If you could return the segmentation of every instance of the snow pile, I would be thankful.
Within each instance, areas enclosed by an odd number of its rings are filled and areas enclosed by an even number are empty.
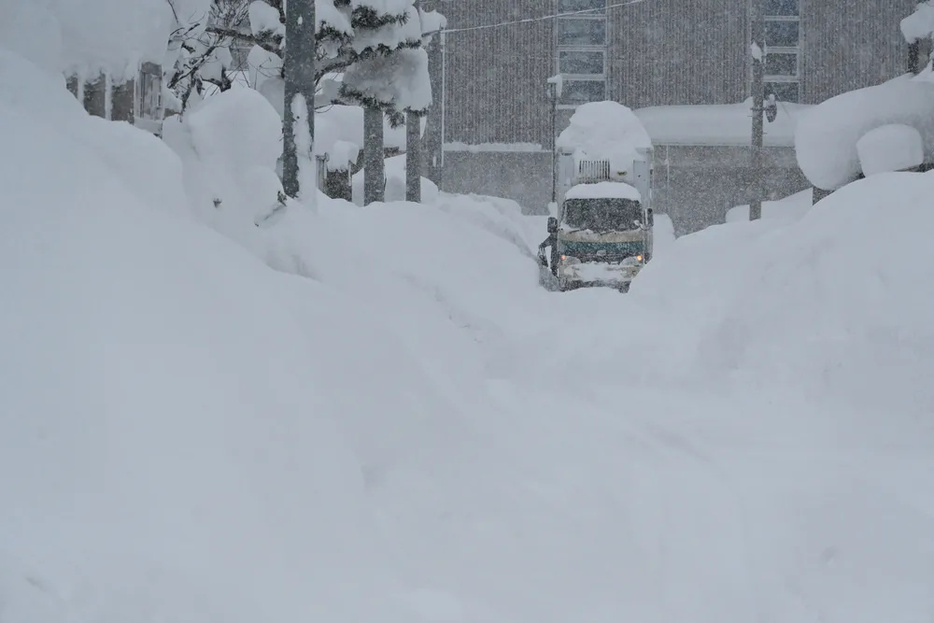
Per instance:
[[[813,189],[807,189],[778,200],[762,202],[762,219],[796,220],[802,217],[811,209],[813,202]],[[749,204],[734,207],[727,211],[725,222],[729,223],[742,222],[749,222]]]
[[[698,350],[686,374],[713,384],[736,381],[752,383],[755,387],[790,388],[814,401],[837,401],[851,408],[883,409],[906,415],[926,413],[934,402],[934,391],[922,379],[934,371],[934,331],[927,320],[934,311],[934,298],[917,284],[930,283],[934,276],[927,239],[934,224],[929,198],[934,186],[934,174],[880,174],[854,183],[824,199],[796,221],[779,219],[723,225],[679,240],[672,252],[651,263],[633,286],[633,294],[652,304],[694,310],[693,328],[682,347]],[[885,248],[876,253],[866,241],[885,240]]]
[[[857,151],[863,174],[867,176],[881,173],[912,169],[921,165],[924,161],[924,149],[923,138],[916,128],[904,125],[890,124],[868,131],[857,143]]]
[[[901,31],[905,39],[909,43],[913,43],[919,40],[931,37],[934,32],[934,2],[927,0],[918,4],[914,12],[910,15],[902,20],[900,24]]]
[[[890,124],[908,125],[918,131],[923,139],[925,161],[934,158],[934,115],[930,114],[934,106],[934,84],[924,81],[913,80],[911,76],[901,76],[883,84],[845,93],[830,99],[817,106],[801,119],[795,135],[795,146],[798,164],[813,186],[827,190],[834,190],[858,178],[862,170],[857,144],[868,132]]]
[[[641,158],[640,150],[652,149],[652,141],[641,121],[629,108],[611,101],[584,104],[578,107],[571,118],[569,127],[560,134],[557,143],[559,149],[571,151],[577,160],[587,159],[594,160],[609,160],[611,168],[615,171],[629,171],[634,161]]]
[[[165,121],[163,131],[165,141],[180,157],[184,165],[185,188],[198,216],[237,240],[244,241],[251,239],[256,219],[269,212],[276,204],[281,185],[276,173],[276,163],[282,151],[280,118],[262,95],[252,89],[232,89],[208,98],[181,118],[175,115]]]
[[[641,196],[638,190],[631,185],[619,182],[600,182],[589,184],[579,184],[569,189],[565,196],[565,199],[598,199],[602,198],[619,199],[625,199],[633,201],[641,201]]]
[[[751,98],[740,104],[692,106],[663,106],[638,109],[635,114],[643,124],[655,145],[684,145],[735,146],[751,144],[751,114],[752,102]],[[763,143],[767,146],[792,146],[799,121],[812,106],[779,102],[776,120],[771,123],[765,122]]]
[[[373,370],[390,359],[399,365],[381,387],[372,375],[366,397],[398,423],[421,407],[435,413],[444,402],[424,391],[417,403],[405,397],[431,386],[412,359],[370,326],[347,301],[309,282],[279,276],[227,240],[190,220],[151,209],[130,180],[79,138],[90,121],[75,100],[56,99],[62,84],[4,52],[0,57],[0,132],[5,138],[0,170],[0,204],[4,219],[0,256],[5,304],[0,306],[0,487],[0,596],[6,621],[138,620],[243,621],[297,619],[412,621],[415,612],[390,595],[399,589],[366,494],[362,461],[375,460],[336,415],[343,403],[314,347],[333,347],[334,363],[344,371],[332,328],[350,319],[369,339],[348,357],[359,370]],[[126,160],[152,164],[125,136],[114,135]],[[28,105],[15,104],[8,93],[26,84]],[[33,101],[50,108],[61,108],[55,116],[34,110]]]

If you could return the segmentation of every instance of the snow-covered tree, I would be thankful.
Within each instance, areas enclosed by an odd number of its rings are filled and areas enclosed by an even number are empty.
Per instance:
[[[934,0],[927,0],[917,5],[914,12],[902,20],[901,25],[901,31],[907,42],[913,46],[913,50],[918,51],[920,42],[924,40],[931,40],[934,36]]]
[[[165,0],[170,6],[174,20],[174,27],[169,41],[164,73],[170,99],[167,107],[175,112],[182,112],[188,104],[191,97],[199,98],[206,83],[211,84],[223,91],[231,87],[230,71],[234,62],[230,48],[236,40],[237,27],[245,21],[247,4],[239,0]]]

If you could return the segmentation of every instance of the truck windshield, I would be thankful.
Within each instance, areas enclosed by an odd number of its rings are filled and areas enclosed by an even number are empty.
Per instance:
[[[613,198],[589,199],[570,199],[565,201],[564,208],[565,216],[564,220],[567,225],[576,229],[588,229],[596,231],[607,230],[631,230],[637,228],[637,224],[642,221],[642,211],[639,201]]]

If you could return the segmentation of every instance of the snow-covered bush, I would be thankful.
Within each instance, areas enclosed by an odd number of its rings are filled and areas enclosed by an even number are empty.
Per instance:
[[[922,137],[925,161],[934,159],[934,84],[924,81],[914,80],[909,76],[901,76],[882,84],[845,93],[830,99],[812,108],[800,119],[795,135],[795,145],[797,160],[802,171],[813,185],[824,190],[834,190],[858,178],[862,171],[857,144],[868,132],[890,124],[905,125],[915,129]]]
[[[276,171],[277,161],[281,151],[281,122],[275,111],[262,95],[251,89],[232,89],[207,99],[184,115],[168,118],[163,129],[164,139],[180,157],[184,165],[185,186],[198,216],[229,236],[249,246],[252,242],[256,222],[275,207],[282,188]]]

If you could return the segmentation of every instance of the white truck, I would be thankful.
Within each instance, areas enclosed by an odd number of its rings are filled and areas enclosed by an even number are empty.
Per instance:
[[[590,160],[579,152],[563,149],[558,153],[558,215],[548,219],[549,239],[540,247],[539,256],[543,266],[548,265],[543,246],[552,245],[551,271],[557,279],[557,289],[564,291],[590,286],[612,287],[627,292],[631,282],[652,256],[654,218],[652,204],[652,148],[636,150],[638,155],[623,171],[614,167],[610,160]]]

